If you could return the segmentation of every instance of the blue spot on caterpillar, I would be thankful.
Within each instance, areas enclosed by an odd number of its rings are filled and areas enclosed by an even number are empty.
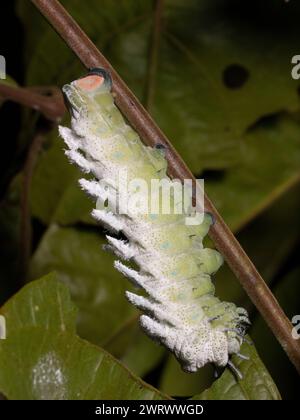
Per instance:
[[[214,221],[212,215],[206,214],[201,225],[186,225],[182,214],[133,214],[113,211],[110,206],[102,206],[98,203],[106,203],[108,199],[114,200],[114,192],[121,193],[118,189],[118,175],[120,170],[127,170],[128,181],[138,178],[143,178],[147,185],[154,179],[164,180],[171,186],[172,182],[167,175],[167,162],[163,154],[164,146],[157,144],[154,149],[144,145],[136,132],[127,123],[116,106],[111,91],[111,78],[104,69],[91,69],[89,74],[64,86],[63,91],[72,116],[71,124],[72,128],[60,127],[59,130],[68,148],[66,155],[86,173],[93,173],[95,180],[80,179],[81,188],[97,200],[97,205],[91,214],[113,234],[107,236],[108,243],[107,247],[123,260],[133,261],[139,267],[139,271],[134,270],[119,260],[115,261],[115,267],[132,281],[134,285],[142,289],[147,293],[147,297],[131,292],[125,292],[130,302],[145,313],[140,318],[141,326],[149,336],[166,346],[177,358],[185,371],[194,372],[209,362],[222,366],[228,366],[239,374],[230,360],[230,355],[238,354],[244,338],[246,327],[249,323],[248,315],[245,309],[237,307],[232,303],[222,302],[216,297],[211,277],[218,269],[222,263],[222,257],[217,251],[203,247],[203,239]],[[112,235],[119,232],[126,236],[126,241],[117,238]],[[107,181],[104,189],[101,181]],[[134,193],[128,190],[129,196]]]

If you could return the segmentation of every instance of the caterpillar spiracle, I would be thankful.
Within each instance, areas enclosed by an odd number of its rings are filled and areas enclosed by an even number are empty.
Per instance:
[[[96,208],[92,212],[92,216],[112,233],[107,236],[108,246],[119,258],[128,262],[115,261],[115,267],[146,293],[142,295],[127,291],[126,296],[130,302],[146,314],[140,315],[140,324],[147,334],[167,347],[176,357],[185,371],[194,372],[209,362],[219,366],[229,366],[240,377],[240,373],[230,359],[230,355],[239,353],[249,321],[247,311],[230,303],[220,301],[215,295],[215,288],[210,276],[218,270],[223,261],[220,254],[213,249],[205,248],[202,243],[213,221],[210,214],[205,214],[202,224],[194,225],[187,225],[182,214],[164,214],[160,211],[156,216],[152,214],[131,214],[113,210],[111,206],[106,204],[109,198],[111,203],[122,192],[118,190],[118,174],[125,169],[129,180],[141,177],[148,185],[152,179],[163,179],[172,186],[172,181],[167,175],[167,162],[164,155],[164,150],[145,146],[136,132],[125,120],[115,104],[111,89],[111,79],[108,71],[99,68],[91,69],[87,75],[63,86],[63,91],[71,116],[71,128],[59,126],[59,131],[68,148],[65,153],[72,162],[78,165],[83,172],[92,174],[94,179],[79,179],[80,187],[97,200]],[[176,206],[173,198],[172,209]],[[134,193],[130,190],[129,195]]]

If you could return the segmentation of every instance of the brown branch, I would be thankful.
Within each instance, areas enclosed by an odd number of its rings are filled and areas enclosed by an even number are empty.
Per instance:
[[[94,67],[102,67],[108,70],[112,77],[116,104],[140,135],[146,144],[153,146],[158,143],[163,144],[166,148],[166,156],[168,160],[169,175],[175,178],[184,179],[194,179],[192,174],[165,136],[154,122],[146,111],[109,63],[92,42],[57,0],[31,0],[87,68]],[[215,216],[215,223],[210,232],[210,236],[219,250],[223,255],[251,299],[275,335],[300,374],[300,342],[293,339],[291,333],[292,325],[268,287],[242,248],[208,198],[205,196],[205,208]]]
[[[46,133],[40,129],[35,135],[30,145],[24,167],[22,179],[22,187],[20,203],[20,253],[19,274],[20,278],[25,280],[29,260],[31,252],[32,236],[30,205],[30,193],[33,171]]]
[[[2,83],[0,83],[0,96],[5,100],[10,100],[41,112],[48,120],[55,121],[59,121],[63,116],[66,110],[61,92],[57,87],[35,87],[27,88],[12,86]]]
[[[156,77],[158,62],[158,55],[160,43],[161,29],[162,19],[164,4],[164,0],[155,0],[154,9],[154,14],[152,28],[151,44],[149,54],[149,62],[147,78],[145,97],[145,107],[149,112],[151,109],[153,104],[156,84]]]

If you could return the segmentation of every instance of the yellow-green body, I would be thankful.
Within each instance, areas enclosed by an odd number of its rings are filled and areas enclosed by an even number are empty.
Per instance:
[[[147,292],[148,298],[127,291],[128,300],[147,313],[141,316],[141,325],[148,334],[168,347],[176,356],[186,371],[194,371],[210,361],[222,366],[227,365],[229,355],[238,352],[242,341],[248,319],[246,311],[230,303],[222,302],[213,294],[216,292],[210,276],[221,266],[222,258],[217,251],[203,247],[202,241],[212,222],[211,216],[206,214],[201,225],[186,225],[186,217],[191,215],[192,210],[188,210],[183,214],[174,214],[178,207],[175,195],[171,195],[170,214],[163,214],[162,203],[158,202],[159,214],[152,214],[148,203],[148,212],[140,214],[122,212],[122,204],[116,205],[117,198],[125,192],[129,198],[139,197],[145,204],[153,180],[164,180],[171,187],[174,182],[167,177],[167,163],[162,150],[145,146],[138,135],[125,120],[115,104],[110,89],[110,82],[108,74],[101,69],[90,74],[91,78],[66,85],[63,90],[71,109],[72,117],[72,129],[61,127],[60,132],[69,148],[67,154],[83,171],[93,173],[95,181],[80,180],[81,187],[98,200],[93,216],[114,233],[121,231],[129,241],[108,235],[108,247],[124,260],[132,261],[139,267],[137,271],[117,260],[116,268],[128,277],[134,284]],[[143,180],[147,188],[142,192],[126,186],[120,188],[120,174],[126,174],[128,184],[137,179]],[[85,89],[89,82],[99,85],[93,89]],[[103,82],[96,78],[103,77]]]

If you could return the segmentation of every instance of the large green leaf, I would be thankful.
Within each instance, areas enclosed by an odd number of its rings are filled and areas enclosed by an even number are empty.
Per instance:
[[[281,399],[279,392],[277,388],[256,351],[254,347],[244,343],[241,349],[242,353],[251,359],[248,361],[243,361],[237,357],[233,357],[233,362],[241,371],[243,375],[243,379],[239,381],[233,373],[226,369],[219,379],[215,381],[211,387],[199,395],[194,397],[193,399],[207,400],[276,400]]]
[[[134,314],[134,316],[121,323],[120,326],[102,345],[105,349],[121,360],[123,364],[129,368],[132,372],[141,377],[144,377],[161,364],[163,358],[168,353],[166,348],[149,338],[140,327],[139,322],[139,314]]]
[[[161,363],[162,359],[166,355],[167,351],[162,345],[160,345],[149,338],[141,329],[139,325],[136,325],[130,344],[126,348],[122,355],[121,361],[132,371],[139,376],[143,377],[148,374]],[[125,329],[124,334],[126,334],[129,332]]]
[[[222,216],[234,231],[239,229],[279,197],[283,193],[300,180],[299,162],[300,158],[300,126],[298,117],[283,114],[263,121],[244,135],[243,140],[243,155],[239,163],[225,172],[223,182],[206,182],[206,189],[210,197],[216,206],[221,212]]]
[[[170,353],[163,368],[160,380],[159,389],[171,396],[186,397],[190,397],[194,395],[198,395],[199,393],[212,385],[214,380],[214,369],[213,365],[207,365],[195,373],[187,373],[182,370],[176,358],[172,355]]]
[[[111,398],[116,399],[137,398],[156,399],[162,397],[157,391],[137,379],[106,352],[78,338],[75,334],[75,325],[76,309],[70,300],[67,288],[51,274],[38,281],[31,282],[2,308],[1,313],[6,319],[7,338],[0,343],[0,389],[10,399],[82,399]],[[258,357],[253,347],[245,346],[242,351],[250,357],[250,361],[241,362],[234,360],[244,375],[244,379],[238,382],[230,372],[226,372],[213,384],[212,388],[200,395],[200,399],[279,399],[279,393]]]
[[[59,279],[69,286],[72,297],[79,309],[78,330],[80,335],[95,343],[105,343],[119,329],[121,324],[128,322],[137,312],[127,301],[125,297],[125,290],[130,288],[129,282],[118,272],[113,267],[114,256],[101,249],[104,241],[100,234],[96,232],[72,228],[62,228],[52,225],[45,234],[33,258],[30,271],[30,280],[46,274],[50,271],[55,270]]]
[[[81,339],[75,333],[76,308],[71,301],[67,288],[52,275],[48,275],[42,279],[28,284],[1,309],[1,313],[6,319],[7,338],[0,341],[0,390],[8,399],[37,399],[41,400],[56,399],[156,399],[167,398],[156,390],[136,377],[109,354]]]
[[[129,282],[113,268],[113,256],[101,249],[104,242],[100,229],[96,231],[70,228],[62,228],[52,225],[44,236],[32,260],[29,278],[33,279],[41,276],[52,270],[56,271],[58,278],[69,286],[73,298],[79,309],[79,314],[77,322],[79,335],[94,343],[99,343],[111,353],[122,360],[135,374],[142,376],[158,363],[165,349],[158,346],[145,336],[137,325],[138,313],[125,298],[125,290],[131,289]]]
[[[300,229],[300,220],[299,216],[300,208],[300,185],[298,184],[289,190],[268,209],[238,233],[237,238],[267,283],[271,286],[276,274],[288,257],[298,238]],[[216,288],[216,293],[222,300],[231,301],[243,306],[251,304],[243,288],[239,285],[235,276],[226,264],[218,271],[214,277]]]

